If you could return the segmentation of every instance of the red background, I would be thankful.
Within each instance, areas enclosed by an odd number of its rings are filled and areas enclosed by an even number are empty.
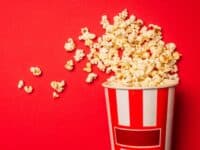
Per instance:
[[[66,60],[73,56],[65,52],[63,48],[64,42],[69,36],[75,38],[79,35],[81,27],[88,26],[91,31],[100,35],[103,31],[99,24],[100,19],[102,14],[108,14],[110,18],[126,7],[131,13],[142,19],[147,23],[154,23],[163,27],[164,31],[164,38],[167,42],[172,41],[176,43],[179,50],[183,55],[182,59],[179,64],[181,83],[177,88],[173,146],[173,150],[200,150],[198,141],[200,132],[200,126],[198,117],[200,113],[199,109],[200,101],[199,91],[200,78],[198,69],[199,65],[199,11],[199,6],[197,2],[190,0],[168,0],[164,1],[158,0],[128,0],[124,1],[90,0],[58,0],[54,1],[40,0],[23,1],[1,1],[0,4],[0,108],[0,150],[21,150],[30,149],[66,150],[70,149],[77,150],[83,149],[88,150],[109,150],[109,142],[107,121],[103,89],[100,84],[105,80],[106,76],[102,74],[94,84],[88,86],[84,82],[87,73],[82,72],[82,68],[84,61],[77,64],[74,72],[70,73],[62,68]],[[68,85],[60,99],[54,100],[51,98],[52,91],[49,85],[51,80],[60,80],[65,79]],[[24,79],[26,83],[34,86],[35,91],[32,95],[28,95],[16,88],[19,79]],[[29,71],[29,66],[37,65],[41,67],[44,73],[41,78],[36,78],[31,75]],[[80,48],[84,48],[83,44],[76,40]]]

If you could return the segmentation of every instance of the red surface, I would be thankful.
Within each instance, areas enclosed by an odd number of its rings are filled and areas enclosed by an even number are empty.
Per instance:
[[[199,57],[199,5],[196,1],[188,0],[184,1],[180,0],[175,1],[171,0],[164,1],[158,0],[147,1],[143,0],[110,1],[102,0],[95,1],[77,0],[65,0],[49,1],[45,0],[25,1],[0,1],[0,77],[0,150],[33,150],[37,149],[60,150],[66,150],[70,149],[77,150],[83,149],[88,150],[110,150],[109,143],[107,122],[104,95],[101,83],[106,77],[102,74],[99,78],[93,85],[86,85],[84,81],[86,74],[81,72],[84,62],[80,62],[73,73],[69,73],[63,69],[63,65],[68,58],[72,57],[72,54],[67,54],[63,49],[64,41],[69,37],[75,38],[79,35],[81,27],[88,26],[90,30],[98,34],[103,33],[99,23],[102,14],[114,15],[124,8],[128,8],[129,12],[134,14],[141,18],[147,23],[154,23],[164,27],[164,37],[166,41],[174,41],[183,57],[179,65],[180,71],[181,82],[177,89],[173,150],[199,150],[199,144],[200,124],[198,119],[200,112],[199,91],[200,77],[198,69]],[[62,94],[61,99],[55,100],[51,99],[51,90],[48,83],[52,80],[59,80],[64,78],[68,84],[66,91]],[[18,79],[24,79],[26,83],[34,86],[35,92],[31,95],[27,95],[22,91],[18,90],[16,87]],[[45,74],[40,78],[34,78],[29,72],[29,67],[33,65],[37,65],[41,67]],[[82,48],[84,48],[82,43],[77,41]]]

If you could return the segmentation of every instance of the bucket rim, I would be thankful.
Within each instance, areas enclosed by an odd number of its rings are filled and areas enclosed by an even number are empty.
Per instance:
[[[130,87],[120,86],[116,86],[107,81],[105,82],[103,82],[102,85],[104,88],[115,89],[130,90],[146,90],[157,89],[168,88],[175,87],[180,83],[178,81],[170,84],[160,86],[156,87],[157,86],[147,87]]]

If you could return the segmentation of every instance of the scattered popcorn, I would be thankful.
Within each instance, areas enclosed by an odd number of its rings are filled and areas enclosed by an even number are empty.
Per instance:
[[[57,92],[59,93],[63,92],[65,84],[65,82],[63,79],[62,81],[58,82],[60,81],[52,81],[50,84],[53,89]]]
[[[113,17],[113,24],[109,21],[107,16],[103,15],[100,23],[105,31],[95,42],[96,35],[94,33],[90,33],[87,27],[81,28],[81,34],[78,38],[79,40],[84,41],[84,45],[89,47],[90,51],[87,55],[88,62],[82,70],[89,73],[85,81],[87,83],[92,83],[96,79],[98,75],[92,72],[92,65],[96,65],[99,70],[108,74],[111,73],[115,74],[106,80],[111,84],[115,86],[136,87],[156,87],[178,83],[179,81],[177,62],[180,59],[181,55],[176,49],[176,45],[173,43],[165,43],[163,40],[161,27],[153,24],[145,25],[141,19],[137,19],[134,15],[128,15],[127,9],[125,9],[117,15]],[[49,84],[54,90],[52,94],[53,98],[60,98],[59,93],[63,92],[64,88],[66,84],[64,80],[60,81],[53,81]],[[75,50],[76,46],[72,38],[68,38],[64,45],[64,49],[68,52]],[[19,80],[17,85],[19,89],[23,88],[25,92],[29,94],[33,92],[33,86],[25,85],[23,80]],[[77,62],[81,61],[86,55],[83,49],[76,49],[74,59]],[[39,67],[30,67],[30,72],[35,76],[39,76],[43,73]],[[64,66],[69,71],[73,70],[74,66],[73,60],[68,60]]]
[[[85,56],[84,50],[80,49],[77,49],[75,53],[74,60],[77,62],[81,61]]]
[[[97,74],[93,73],[89,73],[85,81],[87,82],[85,83],[91,83],[97,78]]]
[[[68,60],[64,66],[65,68],[66,69],[70,71],[72,71],[74,68],[74,64],[73,60],[69,60],[69,62]]]
[[[24,90],[27,94],[31,94],[33,91],[33,87],[31,86],[24,86]]]
[[[68,38],[67,42],[64,44],[64,49],[68,52],[70,52],[74,50],[75,48],[75,44],[72,38]]]
[[[55,99],[60,97],[58,93],[54,91],[52,95],[53,98]]]
[[[18,86],[17,86],[20,90],[24,85],[24,81],[23,80],[19,80],[18,82]]]
[[[91,63],[87,62],[85,68],[84,66],[83,71],[88,72],[88,73],[92,72],[92,67]]]
[[[40,76],[42,73],[41,69],[38,67],[30,67],[30,72],[35,76]]]

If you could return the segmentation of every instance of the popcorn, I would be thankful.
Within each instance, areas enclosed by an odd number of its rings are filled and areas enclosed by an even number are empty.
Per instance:
[[[85,41],[85,45],[91,47],[92,47],[93,41],[89,39],[88,39],[86,40]]]
[[[158,25],[150,24],[146,26],[141,19],[136,19],[135,15],[131,15],[128,19],[128,11],[125,9],[117,15],[113,17],[114,22],[112,25],[109,21],[107,16],[103,15],[100,23],[105,31],[105,32],[102,36],[98,37],[96,42],[92,41],[86,41],[87,39],[92,40],[92,38],[88,38],[86,33],[89,33],[88,28],[82,28],[82,35],[78,39],[85,40],[85,45],[90,47],[90,51],[87,57],[90,63],[96,65],[99,70],[108,73],[114,72],[114,76],[110,77],[108,81],[119,85],[135,87],[153,87],[174,82],[177,83],[179,79],[177,73],[178,69],[176,64],[179,59],[181,55],[176,50],[176,45],[173,43],[165,43],[162,39],[162,34],[161,29]],[[93,73],[88,75],[86,82],[91,83],[95,77]],[[177,75],[171,75],[172,73]]]
[[[23,80],[19,80],[18,83],[17,87],[20,89],[24,86],[24,81]]]
[[[180,55],[181,56],[177,51],[173,53],[173,58],[176,60],[180,59]]]
[[[83,71],[88,72],[88,73],[92,72],[92,68],[90,67],[92,67],[91,63],[87,62],[85,68],[84,66]]]
[[[166,48],[172,52],[176,49],[176,45],[173,43],[167,43],[166,46]]]
[[[64,44],[64,49],[68,52],[70,52],[74,50],[75,48],[75,44],[72,38],[68,38],[67,42]]]
[[[33,91],[33,87],[31,86],[26,86],[28,85],[24,86],[24,90],[27,94],[31,94]]]
[[[106,67],[100,60],[97,65],[97,67],[98,67],[100,71],[104,72],[106,68]]]
[[[108,28],[109,24],[110,24],[106,15],[103,15],[101,19],[101,22],[100,23],[104,29]]]
[[[73,60],[68,60],[64,66],[64,68],[70,71],[72,71],[74,68],[74,64]]]
[[[75,53],[74,60],[77,62],[81,61],[85,56],[84,50],[80,49],[77,49]]]
[[[85,28],[82,28],[81,31],[82,35],[79,36],[79,40],[86,40],[84,41],[88,40],[92,40],[97,36],[94,34],[89,32],[89,30],[86,26]]]
[[[91,83],[97,78],[97,74],[93,73],[89,73],[85,81],[87,82],[85,83]]]
[[[65,84],[66,84],[64,80],[60,81],[61,82],[57,81],[52,81],[50,84],[53,89],[57,92],[59,93],[63,92]]]
[[[41,69],[38,67],[30,67],[30,72],[35,76],[40,76],[42,73]]]
[[[58,93],[54,91],[52,94],[52,97],[55,99],[60,97]]]

